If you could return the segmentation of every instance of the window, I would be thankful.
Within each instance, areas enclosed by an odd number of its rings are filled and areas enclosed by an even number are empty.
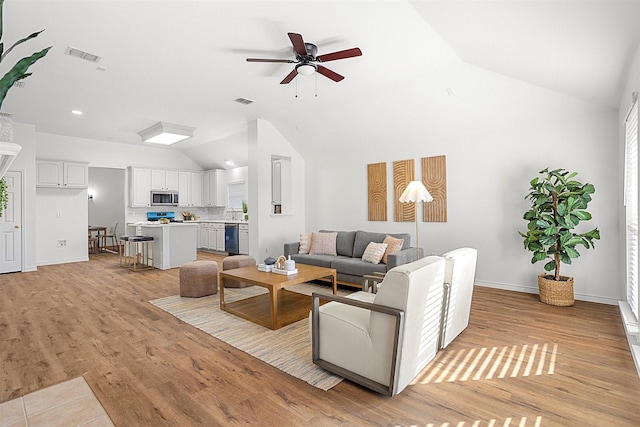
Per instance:
[[[236,181],[228,184],[228,204],[231,208],[241,210],[242,208],[242,202],[246,201],[245,188],[245,181]]]
[[[625,201],[626,223],[626,237],[627,301],[636,319],[639,319],[638,262],[638,166],[639,159],[638,154],[638,106],[637,101],[634,103],[626,121],[625,132],[626,139],[625,152]]]

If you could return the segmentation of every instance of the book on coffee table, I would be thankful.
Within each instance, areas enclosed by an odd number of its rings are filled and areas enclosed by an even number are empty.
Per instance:
[[[298,273],[298,269],[288,270],[273,268],[272,272],[279,274],[286,275],[293,275]]]

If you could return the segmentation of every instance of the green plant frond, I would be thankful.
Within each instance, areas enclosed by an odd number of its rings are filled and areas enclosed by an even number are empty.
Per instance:
[[[579,244],[583,244],[585,243],[585,239],[581,236],[577,235],[571,235],[564,244],[567,247],[574,247]]]
[[[533,219],[535,220],[530,221],[527,226],[528,230],[531,231],[535,230],[537,227],[537,220]]]
[[[537,186],[539,179],[540,178],[536,177],[530,181],[530,187],[534,188],[535,187]]]
[[[592,219],[592,215],[589,212],[581,210],[577,210],[572,213],[581,221],[586,221]]]
[[[567,248],[566,251],[567,256],[572,259],[577,258],[581,255],[580,254],[575,248]]]
[[[596,193],[595,192],[595,187],[591,184],[588,183],[584,185],[583,190],[587,195]]]
[[[565,216],[567,213],[568,208],[566,204],[564,202],[558,204],[557,211],[558,215],[563,216]]]
[[[1,61],[17,46],[27,41],[36,37],[45,30],[40,30],[40,31],[33,33],[28,36],[17,41],[5,52],[3,52],[1,58],[0,56],[0,61]]]
[[[578,218],[570,214],[569,215],[565,215],[563,218],[565,225],[565,227],[570,229],[575,228],[578,224]]]
[[[560,261],[565,264],[570,264],[572,263],[571,259],[567,253],[565,252],[560,252],[559,255]]]
[[[540,206],[548,202],[549,200],[549,198],[545,196],[540,196],[539,198],[538,196],[534,202],[535,206]]]
[[[48,47],[28,57],[26,57],[17,62],[0,80],[0,104],[1,106],[8,91],[13,85],[17,81],[25,77],[28,68],[41,58],[47,54],[51,47]]]
[[[548,236],[554,235],[557,234],[557,228],[553,226],[552,226],[550,227],[549,227],[544,230],[544,234]]]
[[[536,262],[541,261],[547,258],[546,253],[544,252],[538,251],[534,253],[534,260],[532,263]]]
[[[539,240],[541,244],[545,246],[549,246],[555,244],[556,240],[557,240],[555,236],[541,236]]]
[[[577,176],[577,172],[573,172],[569,174],[566,178],[568,180],[570,180],[576,176]]]
[[[556,268],[556,264],[555,260],[553,260],[544,265],[545,272],[546,271],[552,271]]]
[[[600,240],[600,233],[598,229],[596,228],[586,233],[583,233],[582,236],[592,239]]]

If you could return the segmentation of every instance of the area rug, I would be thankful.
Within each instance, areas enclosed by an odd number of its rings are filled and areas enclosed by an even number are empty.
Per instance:
[[[153,305],[185,322],[218,339],[318,388],[326,391],[338,384],[343,378],[328,372],[312,363],[311,342],[307,318],[274,331],[220,310],[218,294],[200,298],[188,298],[177,295],[149,301]],[[265,288],[254,286],[245,288],[225,288],[225,301],[229,302],[268,292]],[[328,286],[307,283],[290,287],[290,290],[309,295],[313,292],[324,293],[332,293]],[[351,292],[338,289],[338,294],[345,295]]]

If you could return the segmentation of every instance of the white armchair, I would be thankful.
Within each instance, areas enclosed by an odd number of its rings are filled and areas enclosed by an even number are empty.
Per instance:
[[[313,355],[313,362],[323,368],[383,394],[394,395],[402,391],[423,369],[434,357],[438,350],[441,312],[442,312],[445,260],[441,257],[431,256],[392,269],[387,273],[376,294],[357,292],[346,297],[313,293],[312,300],[311,322]],[[320,299],[332,301],[320,307]]]
[[[442,256],[446,259],[446,267],[444,283],[444,294],[443,313],[441,319],[442,323],[439,348],[442,349],[446,347],[468,326],[473,292],[477,257],[477,250],[472,248],[461,248],[446,253]]]

